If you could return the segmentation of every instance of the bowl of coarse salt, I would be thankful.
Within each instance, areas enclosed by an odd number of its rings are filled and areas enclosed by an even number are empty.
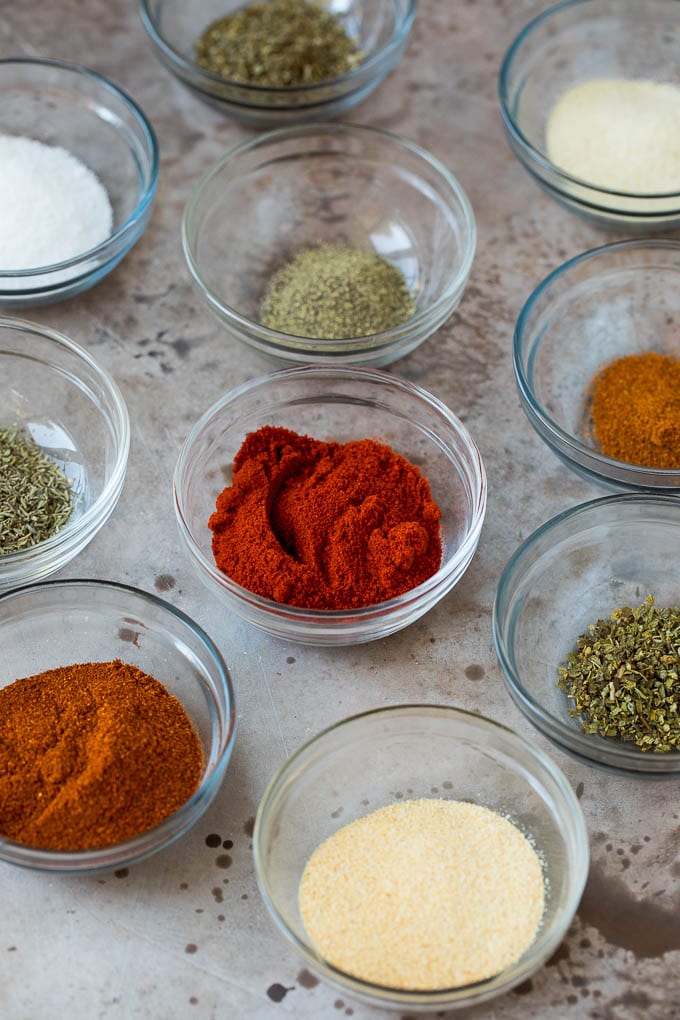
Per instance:
[[[576,911],[587,877],[589,857],[586,827],[578,801],[563,773],[540,749],[494,721],[446,705],[397,705],[344,719],[312,738],[285,761],[270,782],[259,805],[253,837],[254,864],[260,891],[272,918],[308,966],[343,993],[371,1004],[411,1013],[472,1007],[504,993],[529,978],[557,949]]]
[[[627,232],[676,227],[680,222],[680,86],[677,80],[677,55],[680,44],[680,9],[675,0],[643,0],[632,5],[615,0],[564,0],[535,17],[516,37],[502,63],[499,80],[500,103],[510,145],[518,159],[548,193],[572,211],[579,212],[604,225],[624,228]]]
[[[57,61],[21,58],[0,61],[0,192],[13,198],[0,207],[0,308],[7,309],[46,304],[78,294],[93,285],[113,269],[140,237],[149,222],[158,176],[158,151],[154,132],[142,111],[123,91],[103,77],[80,66]]]

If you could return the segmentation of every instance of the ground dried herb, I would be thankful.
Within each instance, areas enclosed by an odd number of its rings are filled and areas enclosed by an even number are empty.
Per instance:
[[[292,87],[324,81],[347,73],[360,63],[362,54],[337,15],[308,0],[272,0],[247,5],[212,23],[195,42],[195,61],[197,65],[228,80],[267,87]]]
[[[370,336],[402,324],[414,315],[415,304],[401,271],[374,252],[338,244],[321,244],[304,249],[281,267],[272,277],[260,306],[260,322],[267,327],[294,336],[322,339],[340,339]]]
[[[0,554],[16,552],[33,546],[56,534],[67,522],[73,510],[73,501],[70,483],[63,471],[30,436],[14,428],[1,428],[0,433]]]
[[[579,637],[576,649],[568,655],[566,665],[559,668],[558,685],[575,704],[569,714],[582,719],[583,731],[634,743],[644,751],[665,752],[680,748],[680,607],[658,608],[652,595],[648,595],[644,603],[637,608],[625,607],[615,609],[608,620],[600,619]]]

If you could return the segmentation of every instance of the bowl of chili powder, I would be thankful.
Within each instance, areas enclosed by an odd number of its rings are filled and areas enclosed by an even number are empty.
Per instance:
[[[174,476],[175,507],[180,530],[192,559],[209,588],[242,618],[273,635],[313,645],[340,645],[370,641],[398,631],[426,613],[460,581],[477,548],[486,506],[486,475],[479,451],[465,427],[439,399],[409,382],[380,371],[349,366],[304,366],[259,377],[225,394],[196,423],[181,450]]]
[[[515,330],[513,356],[515,373],[523,407],[531,425],[549,448],[569,467],[588,481],[612,491],[680,493],[680,242],[650,239],[619,242],[590,250],[564,263],[538,285],[522,308]]]

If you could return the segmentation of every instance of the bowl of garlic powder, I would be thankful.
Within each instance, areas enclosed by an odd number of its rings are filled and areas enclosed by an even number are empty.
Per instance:
[[[680,10],[674,0],[648,0],[626,5],[614,0],[566,0],[546,10],[523,28],[506,53],[499,76],[499,97],[509,143],[518,159],[545,191],[569,209],[584,214],[601,225],[624,229],[629,233],[676,227],[680,224],[680,86],[677,82],[677,55],[680,44]]]

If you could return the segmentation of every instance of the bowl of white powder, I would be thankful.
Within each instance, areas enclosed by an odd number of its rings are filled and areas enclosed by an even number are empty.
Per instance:
[[[345,718],[308,741],[285,761],[269,783],[260,804],[253,835],[254,864],[260,892],[274,921],[307,966],[345,995],[410,1014],[480,1005],[524,982],[556,951],[571,922],[585,884],[589,859],[587,833],[579,803],[564,775],[542,751],[512,731],[487,718],[443,705],[397,705]]]
[[[150,219],[158,174],[158,150],[153,130],[140,108],[119,88],[101,76],[82,67],[51,60],[9,59],[0,61],[0,193],[12,199],[0,203],[0,308],[6,309],[47,304],[83,292],[112,270],[138,240]]]
[[[615,0],[563,0],[531,21],[518,35],[504,57],[499,79],[500,104],[510,144],[518,159],[545,190],[564,205],[604,225],[625,229],[627,233],[680,226],[680,85],[677,78],[677,55],[680,48],[680,5],[674,0],[640,0],[632,5]]]

